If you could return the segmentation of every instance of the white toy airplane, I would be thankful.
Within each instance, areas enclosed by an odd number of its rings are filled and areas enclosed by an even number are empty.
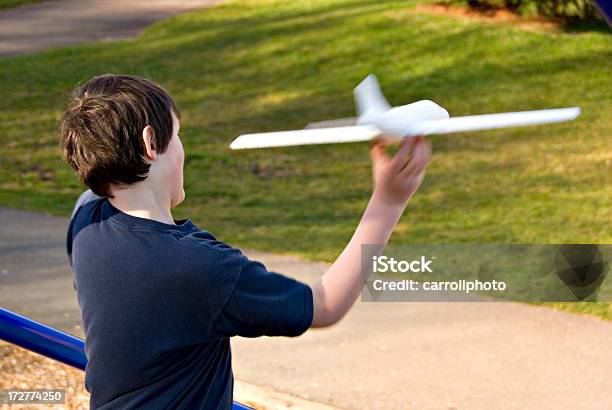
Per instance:
[[[451,118],[446,110],[432,101],[426,100],[392,108],[383,95],[376,77],[370,73],[354,90],[354,95],[358,117],[312,123],[302,130],[272,132],[241,135],[230,144],[230,149],[244,149],[317,144],[341,143],[371,140],[380,136],[399,138],[501,128],[567,121],[575,119],[580,113],[579,107],[456,117]]]

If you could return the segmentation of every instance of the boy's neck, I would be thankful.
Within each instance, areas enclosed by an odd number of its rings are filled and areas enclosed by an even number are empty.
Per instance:
[[[174,225],[175,223],[172,216],[168,201],[151,191],[134,187],[120,189],[111,189],[115,198],[108,198],[109,202],[116,208],[127,214],[137,217],[149,219],[168,224]]]

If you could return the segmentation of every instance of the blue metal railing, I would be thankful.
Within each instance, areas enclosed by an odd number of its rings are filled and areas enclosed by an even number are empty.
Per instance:
[[[61,362],[80,369],[85,370],[87,359],[84,348],[84,341],[69,334],[50,327],[0,307],[0,339]],[[250,408],[234,401],[233,406],[233,410],[249,410]]]
[[[71,335],[52,328],[0,307],[0,339],[1,339],[42,355],[80,369],[84,370],[87,363],[87,359],[84,349],[84,341]]]

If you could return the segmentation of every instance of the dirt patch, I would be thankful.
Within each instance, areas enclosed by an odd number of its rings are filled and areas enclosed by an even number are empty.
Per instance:
[[[494,10],[476,10],[466,6],[452,6],[445,4],[425,4],[418,5],[411,10],[417,13],[426,13],[440,15],[449,15],[469,21],[487,22],[512,24],[529,31],[555,33],[562,32],[564,27],[561,21],[554,21],[536,18],[528,18],[522,17],[511,11],[506,9]]]
[[[65,389],[65,406],[49,406],[52,408],[89,409],[89,394],[84,387],[84,372],[80,370],[55,361],[4,342],[0,341],[0,389]],[[16,405],[0,404],[0,409],[5,410],[19,408],[41,409],[41,405]]]

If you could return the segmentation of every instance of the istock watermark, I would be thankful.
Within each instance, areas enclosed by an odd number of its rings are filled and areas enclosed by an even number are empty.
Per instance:
[[[523,244],[420,244],[416,245],[362,245],[362,272],[364,283],[361,301],[501,301],[508,300],[528,302],[612,301],[612,284],[608,276],[612,254],[612,245],[576,244],[547,244],[543,245]]]
[[[425,281],[421,282],[413,280],[404,280],[394,281],[379,279],[374,279],[371,286],[377,291],[417,291],[421,290],[428,291],[459,291],[468,294],[474,291],[497,291],[502,292],[506,290],[507,286],[506,282],[493,280],[494,281],[481,281],[477,280],[473,281],[460,280],[452,281]]]
[[[0,404],[16,405],[29,404],[65,404],[65,389],[0,389]]]
[[[414,260],[410,261],[402,260],[397,261],[394,257],[390,257],[384,256],[373,256],[372,258],[373,272],[378,273],[393,272],[397,273],[414,272],[432,272],[430,266],[433,260],[428,260],[422,256],[420,260]]]

